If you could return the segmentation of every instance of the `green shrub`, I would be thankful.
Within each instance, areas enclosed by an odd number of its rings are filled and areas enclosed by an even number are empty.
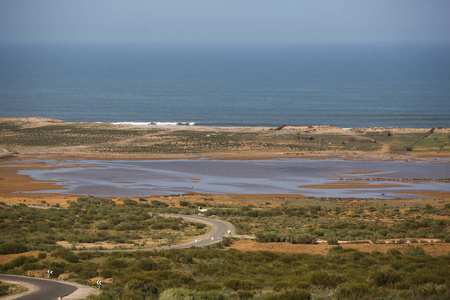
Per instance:
[[[402,298],[407,299],[450,299],[450,291],[446,285],[423,284],[425,285],[414,286],[408,290],[401,292],[399,296]]]
[[[170,206],[166,203],[156,200],[152,200],[151,202],[151,206],[154,207],[167,207]]]
[[[173,272],[168,278],[166,284],[171,287],[175,287],[180,286],[187,285],[195,282],[195,280],[193,276],[189,274],[185,273],[177,272]]]
[[[130,199],[124,199],[123,202],[124,205],[133,206],[137,206],[138,204],[139,203],[135,201]]]
[[[374,285],[380,287],[384,286],[391,287],[402,280],[401,276],[396,272],[393,270],[384,270],[382,271],[376,271],[370,274],[369,277],[369,282]]]
[[[158,294],[158,290],[151,282],[147,282],[142,280],[134,279],[132,279],[126,283],[125,288],[126,291],[138,291],[146,295],[150,295],[155,296]]]
[[[79,260],[79,258],[71,251],[67,249],[58,249],[52,252],[52,254],[53,257],[58,257],[63,259],[71,263],[77,263]]]
[[[226,279],[223,283],[225,287],[235,290],[249,290],[253,289],[256,285],[253,281],[248,280],[232,279]]]
[[[244,300],[253,298],[253,293],[249,291],[243,290],[238,290],[237,293],[236,293],[239,300]]]
[[[280,242],[284,241],[284,238],[274,233],[266,233],[268,234],[261,233],[257,233],[255,234],[256,240],[257,242],[261,243]]]
[[[314,285],[316,285],[324,287],[336,287],[339,283],[343,281],[341,277],[324,271],[313,271],[309,276],[309,282]]]
[[[0,245],[0,254],[13,254],[27,252],[28,250],[27,246],[23,244],[19,243],[11,242],[12,243],[7,243]]]
[[[10,285],[2,282],[0,282],[0,297],[3,296],[8,295],[9,291],[9,289]]]
[[[339,245],[339,242],[337,237],[329,237],[327,240],[327,244],[330,245]]]
[[[330,253],[328,254],[337,253],[335,252],[340,252],[344,249],[343,248],[342,246],[333,246],[335,247],[331,247],[328,252]]]
[[[106,222],[101,222],[99,223],[98,223],[94,226],[96,226],[98,230],[105,230],[112,229],[110,228],[114,226],[110,226],[112,225]]]
[[[370,298],[371,294],[371,290],[370,289],[366,284],[362,283],[340,283],[336,288],[334,292],[334,294],[335,298],[339,300],[350,299],[358,300],[361,299],[366,299]]]
[[[284,291],[274,294],[272,294],[264,298],[266,300],[309,300],[311,299],[311,295],[308,291],[301,289],[294,289],[292,290],[288,290]]]
[[[137,261],[135,265],[141,270],[146,271],[156,270],[157,268],[157,267],[156,263],[151,260],[147,259],[142,259],[138,261]]]
[[[300,234],[302,235],[298,235],[295,239],[290,241],[291,243],[296,244],[314,244],[317,242],[317,238],[311,235],[307,234]]]
[[[186,207],[191,206],[193,205],[189,202],[187,201],[183,201],[181,200],[179,201],[180,205],[181,206]]]
[[[203,223],[195,223],[195,228],[198,230],[200,230],[206,227],[207,227],[207,225]]]
[[[225,297],[215,292],[202,292],[194,291],[184,288],[171,288],[166,290],[160,295],[159,300],[225,300]]]
[[[393,249],[389,249],[387,253],[388,254],[394,256],[401,256],[402,254],[398,249],[392,248]]]
[[[426,255],[425,251],[420,247],[418,246],[414,247],[408,247],[403,253],[407,255],[414,256],[422,255]]]
[[[292,286],[291,285],[289,282],[285,281],[278,281],[280,282],[276,282],[273,286],[273,290],[278,291],[282,290],[287,289]]]

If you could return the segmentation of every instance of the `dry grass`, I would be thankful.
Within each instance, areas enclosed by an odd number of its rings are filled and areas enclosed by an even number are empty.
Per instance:
[[[301,253],[318,254],[323,255],[328,254],[328,250],[334,246],[326,244],[307,245],[303,244],[277,243],[260,243],[250,240],[239,240],[232,244],[229,248],[236,249],[243,252],[250,251],[265,251],[281,253]],[[377,251],[382,253],[386,253],[391,249],[397,249],[402,252],[411,246],[407,244],[341,244],[343,248],[347,248],[355,249],[362,252],[370,252]],[[424,248],[425,252],[433,256],[446,255],[450,252],[450,244],[444,243],[437,243],[435,244],[414,244]]]

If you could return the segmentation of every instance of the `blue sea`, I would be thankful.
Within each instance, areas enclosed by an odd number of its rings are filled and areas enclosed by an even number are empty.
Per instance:
[[[189,43],[144,44],[22,43],[0,44],[0,117],[50,117],[72,122],[95,122],[141,124],[228,126],[327,125],[349,128],[372,126],[412,127],[450,127],[450,44],[434,43],[375,43],[357,44],[309,43],[247,44],[217,43],[213,44]]]

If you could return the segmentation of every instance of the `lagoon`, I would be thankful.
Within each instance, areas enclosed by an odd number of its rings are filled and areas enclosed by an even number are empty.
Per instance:
[[[425,191],[430,192],[450,192],[449,182],[440,182],[432,180],[449,178],[450,166],[447,162],[360,161],[348,161],[333,159],[323,160],[281,159],[279,160],[250,160],[246,161],[204,160],[157,160],[135,161],[102,161],[98,160],[64,161],[44,161],[51,168],[44,170],[40,168],[21,170],[18,174],[31,176],[34,180],[49,180],[63,186],[65,190],[46,190],[41,192],[88,195],[103,197],[142,197],[154,195],[164,195],[183,194],[189,192],[220,194],[297,194],[316,197],[372,198],[418,198],[413,194],[403,194],[403,192]],[[397,181],[402,178],[415,179],[414,181]],[[383,181],[375,181],[374,178],[383,178]]]

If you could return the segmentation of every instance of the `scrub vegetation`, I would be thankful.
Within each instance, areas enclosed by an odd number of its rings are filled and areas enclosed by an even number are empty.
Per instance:
[[[330,247],[328,255],[296,254],[289,254],[265,252],[241,252],[233,249],[225,250],[219,249],[223,244],[214,247],[142,252],[118,252],[114,253],[88,252],[74,254],[68,250],[57,249],[52,251],[49,256],[42,255],[37,258],[21,256],[12,261],[1,266],[3,272],[15,274],[35,274],[50,269],[54,271],[54,277],[65,273],[69,279],[88,284],[100,277],[103,281],[103,293],[90,299],[247,299],[447,299],[450,295],[450,259],[448,255],[434,257],[426,254],[419,246],[413,246],[402,252],[394,249],[385,254],[378,252],[366,253],[351,249],[344,249],[340,246]]]
[[[0,254],[18,253],[32,250],[51,251],[59,248],[61,244],[70,245],[72,249],[82,249],[86,247],[90,249],[119,248],[148,248],[150,244],[155,247],[169,243],[174,244],[178,243],[184,238],[203,234],[209,229],[202,224],[184,221],[180,218],[164,218],[156,215],[151,217],[152,207],[158,207],[159,203],[153,204],[143,203],[124,198],[122,206],[109,199],[97,198],[80,198],[75,202],[71,202],[68,209],[49,208],[45,209],[30,208],[23,204],[10,206],[0,205],[0,234],[2,238],[0,244]]]
[[[142,127],[116,126],[108,124],[76,123],[62,123],[27,126],[30,124],[11,121],[0,122],[0,145],[15,152],[24,147],[48,147],[47,152],[53,147],[64,147],[83,146],[82,150],[89,153],[154,154],[179,154],[224,152],[228,153],[245,152],[257,152],[272,153],[283,152],[298,153],[320,151],[359,151],[368,152],[381,151],[387,153],[423,152],[432,153],[450,153],[449,133],[448,129],[412,130],[397,130],[392,132],[385,128],[375,129],[363,129],[344,130],[330,126],[284,127],[279,130],[268,128],[230,129],[217,129],[211,128],[193,129],[158,127]]]
[[[241,197],[246,206],[239,206],[237,200],[227,205],[224,196],[191,194],[175,196],[117,200],[89,197],[70,202],[68,209],[39,209],[21,205],[0,205],[1,254],[15,255],[13,259],[0,264],[0,272],[46,277],[46,270],[52,269],[55,276],[93,286],[98,279],[103,280],[102,293],[90,299],[358,299],[448,299],[450,295],[450,256],[446,254],[431,256],[424,250],[432,238],[443,244],[450,242],[449,235],[450,204],[443,200],[417,202],[410,200],[385,200],[391,205],[384,205],[383,200],[365,200],[320,198],[285,198],[281,196]],[[260,251],[243,252],[230,248],[238,237],[224,238],[221,243],[203,248],[126,252],[73,251],[59,245],[57,241],[66,241],[78,248],[81,242],[107,241],[113,243],[120,241],[130,242],[130,248],[139,248],[143,244],[135,242],[145,237],[158,240],[163,234],[179,234],[178,243],[182,238],[203,233],[206,229],[198,224],[184,221],[180,218],[162,218],[154,215],[159,212],[198,214],[198,206],[209,209],[203,215],[228,220],[235,225],[239,234],[254,236],[257,243],[282,242],[304,244],[329,243],[328,253],[324,255],[304,253],[280,253]],[[363,252],[339,245],[344,241],[357,244],[364,240],[370,243],[385,243],[402,244],[402,251],[392,248],[385,253],[375,251]]]

